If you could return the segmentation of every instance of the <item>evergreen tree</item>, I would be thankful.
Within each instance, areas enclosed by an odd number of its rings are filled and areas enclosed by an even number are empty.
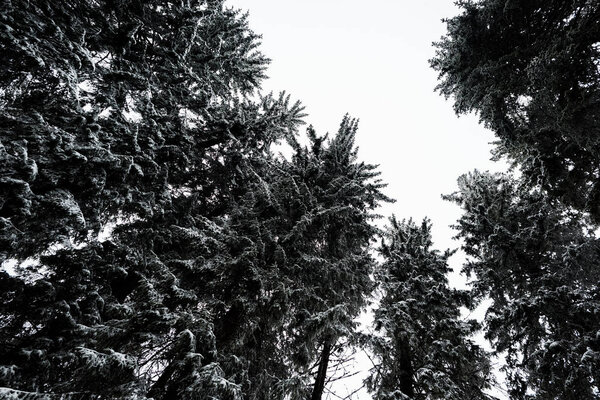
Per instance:
[[[197,154],[211,153],[213,145],[233,141],[247,132],[239,126],[239,107],[231,107],[234,89],[247,94],[262,78],[267,59],[255,51],[257,37],[247,29],[245,20],[216,2],[195,1],[188,4],[167,2],[109,1],[39,2],[3,2],[1,44],[4,55],[1,79],[3,184],[2,247],[3,257],[29,255],[68,238],[78,241],[95,236],[103,225],[119,216],[125,218],[133,214],[142,217],[150,214],[155,203],[167,202],[164,181],[177,186],[182,185],[177,167]],[[253,131],[244,140],[252,141]]]
[[[450,271],[447,262],[451,252],[441,253],[431,248],[431,225],[427,219],[418,227],[412,220],[399,222],[392,216],[380,250],[383,260],[376,272],[376,278],[379,283],[382,297],[374,313],[375,334],[368,340],[376,363],[367,382],[368,387],[378,400],[407,399],[485,399],[490,398],[485,392],[493,381],[490,364],[486,352],[473,342],[472,337],[479,328],[477,321],[461,319],[460,308],[469,304],[468,292],[452,289],[448,285],[447,275]]]
[[[296,152],[292,160],[278,159],[257,159],[242,178],[250,189],[235,200],[219,232],[221,247],[210,259],[213,268],[199,267],[194,275],[186,274],[185,282],[207,282],[195,291],[206,293],[208,308],[212,310],[217,351],[222,355],[235,355],[236,363],[221,362],[241,386],[245,397],[253,399],[282,398],[304,399],[310,396],[320,396],[327,380],[327,363],[338,341],[354,336],[354,320],[364,305],[372,286],[370,277],[373,261],[368,253],[369,244],[376,232],[370,221],[374,216],[371,211],[379,201],[388,200],[379,192],[382,185],[376,178],[378,174],[373,166],[357,162],[354,141],[357,126],[355,121],[345,117],[335,138],[328,142],[309,128],[310,149],[292,141]],[[167,247],[183,244],[179,238]],[[193,249],[193,241],[182,245],[188,249]],[[199,250],[192,250],[192,254],[200,254]]]
[[[225,308],[220,312],[207,288],[215,288],[238,257],[244,238],[228,225],[232,207],[254,187],[245,181],[275,141],[294,134],[302,108],[283,97],[266,96],[256,103],[247,99],[261,80],[267,60],[256,50],[257,36],[248,30],[245,18],[216,1],[170,2],[107,1],[37,2],[14,1],[2,3],[0,43],[4,54],[0,78],[0,150],[1,164],[0,239],[1,259],[34,260],[34,265],[18,267],[15,274],[0,273],[3,300],[0,306],[0,385],[23,397],[51,395],[71,397],[241,398],[248,366],[222,345],[225,336],[219,313],[231,312],[232,303],[221,293]],[[109,239],[101,242],[98,234],[112,229]]]
[[[440,74],[439,91],[447,97],[453,96],[456,113],[478,112],[481,119],[498,137],[496,155],[507,155],[523,169],[525,178],[534,184],[540,183],[551,195],[576,208],[589,212],[596,221],[600,220],[599,142],[600,100],[600,2],[586,0],[482,0],[457,2],[463,13],[447,21],[448,33],[437,45],[438,51],[431,64]]]
[[[255,96],[267,61],[256,49],[258,37],[248,29],[245,17],[215,1],[105,1],[15,1],[2,4],[0,42],[4,57],[0,68],[0,257],[18,262],[14,272],[0,271],[0,385],[4,394],[19,398],[282,399],[320,398],[326,381],[327,363],[338,339],[353,337],[356,317],[373,285],[370,277],[374,263],[367,249],[377,230],[371,223],[373,209],[384,200],[375,167],[358,161],[354,138],[358,124],[346,116],[336,136],[327,142],[309,129],[310,148],[301,147],[293,138],[303,115],[301,105],[289,103],[289,97]],[[268,149],[279,140],[288,140],[297,152],[291,161],[275,158]]]
[[[465,239],[464,249],[472,259],[464,268],[475,275],[474,294],[479,300],[489,296],[493,302],[486,316],[487,335],[499,352],[506,351],[508,375],[512,399],[598,398],[598,277],[597,240],[592,231],[600,219],[598,168],[598,120],[599,78],[600,5],[594,1],[511,1],[485,0],[459,2],[463,14],[448,20],[448,33],[438,45],[438,53],[431,63],[440,74],[439,92],[455,98],[455,109],[459,114],[477,110],[481,119],[499,138],[496,155],[508,155],[523,172],[522,179],[516,181],[507,176],[476,173],[460,178],[460,191],[447,197],[463,207],[465,213],[458,223],[459,236]]]
[[[378,231],[371,221],[375,216],[373,211],[381,201],[390,201],[380,192],[384,185],[376,178],[379,174],[375,166],[358,161],[354,140],[357,129],[357,121],[345,116],[336,135],[328,141],[309,128],[310,147],[295,146],[296,152],[289,166],[297,188],[288,203],[294,206],[294,223],[284,242],[291,248],[284,247],[286,256],[294,269],[290,278],[298,283],[298,289],[293,296],[295,341],[294,347],[299,351],[298,357],[318,363],[311,399],[320,399],[327,381],[328,363],[338,340],[355,336],[355,319],[366,304],[366,296],[371,292],[373,285],[370,276],[373,270],[374,261],[369,253],[370,243]],[[295,192],[306,193],[304,197],[295,197]]]
[[[461,206],[465,212],[458,222],[459,236],[464,239],[464,249],[470,259],[463,270],[474,276],[473,295],[476,300],[490,298],[492,302],[485,316],[486,336],[499,354],[506,352],[506,366],[511,399],[597,399],[600,379],[600,308],[599,267],[600,243],[581,214],[564,206],[538,188],[532,188],[507,176],[476,172],[459,178],[459,191],[447,197]]]

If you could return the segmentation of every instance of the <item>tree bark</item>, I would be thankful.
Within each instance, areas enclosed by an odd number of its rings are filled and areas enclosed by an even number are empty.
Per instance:
[[[414,392],[413,371],[411,358],[410,345],[408,339],[404,333],[399,339],[398,352],[399,371],[398,372],[400,391],[405,395],[412,399],[414,396]]]
[[[318,370],[313,389],[311,400],[321,400],[325,384],[327,373],[327,371],[332,345],[330,341],[326,341],[324,345],[321,353],[321,357]]]

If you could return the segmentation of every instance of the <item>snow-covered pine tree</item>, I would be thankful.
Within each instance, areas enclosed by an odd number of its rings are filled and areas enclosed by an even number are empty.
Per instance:
[[[257,37],[248,28],[244,18],[218,1],[131,1],[18,1],[2,3],[0,43],[3,50],[0,98],[0,155],[1,159],[0,246],[2,259],[33,260],[33,265],[18,267],[13,275],[1,271],[0,383],[20,396],[110,397],[199,398],[241,398],[243,388],[239,376],[226,376],[227,362],[236,363],[235,354],[219,353],[210,294],[202,290],[222,278],[218,266],[232,251],[233,234],[225,233],[228,214],[238,197],[253,189],[244,183],[251,160],[265,156],[271,142],[293,134],[302,110],[284,98],[265,97],[258,103],[243,98],[258,86],[267,61],[256,49]],[[99,241],[100,232],[113,229],[107,241]],[[237,373],[244,376],[247,366],[241,365]]]
[[[497,155],[507,155],[523,169],[524,177],[535,184],[539,183],[554,196],[576,208],[588,211],[596,221],[600,221],[600,175],[598,169],[600,162],[600,59],[600,2],[585,0],[479,0],[458,2],[462,14],[447,20],[447,33],[437,45],[438,51],[431,64],[440,74],[439,92],[454,100],[454,107],[457,113],[478,112],[481,121],[497,135],[496,149]]]
[[[584,216],[550,197],[540,188],[531,187],[506,175],[475,172],[459,178],[459,191],[447,197],[461,206],[465,214],[458,220],[459,237],[464,239],[464,250],[470,259],[463,269],[473,277],[473,294],[476,302],[488,298],[492,301],[485,318],[485,331],[496,352],[506,356],[506,367],[511,399],[597,399],[600,388],[600,267],[600,242],[595,236]]]
[[[279,398],[305,399],[314,391],[313,365],[322,359],[323,336],[326,332],[336,338],[353,337],[353,320],[361,308],[372,284],[369,277],[373,261],[367,253],[369,242],[377,231],[370,223],[372,209],[382,200],[387,200],[379,191],[383,185],[375,179],[378,174],[373,166],[357,162],[354,141],[356,122],[345,118],[335,139],[327,143],[309,129],[310,148],[300,147],[292,139],[296,152],[292,160],[247,157],[242,160],[232,205],[220,223],[212,225],[218,231],[199,242],[197,237],[176,236],[162,251],[171,252],[174,247],[187,249],[190,259],[183,265],[180,260],[173,261],[171,270],[182,268],[181,281],[193,286],[196,293],[203,293],[203,304],[212,316],[217,358],[229,380],[238,384],[245,398],[254,399]],[[326,361],[322,362],[321,377],[325,384]],[[331,225],[335,223],[340,233],[332,233]],[[344,250],[333,252],[333,246],[338,246]],[[202,247],[214,248],[209,254]]]
[[[196,190],[191,188],[172,197],[173,206],[164,213],[149,219],[119,226],[113,235],[129,246],[144,249],[138,260],[139,267],[145,265],[145,257],[155,260],[156,264],[166,267],[169,288],[165,289],[173,301],[171,305],[186,325],[188,313],[194,314],[198,307],[209,314],[215,349],[215,354],[204,358],[204,362],[217,363],[246,398],[251,398],[260,372],[271,372],[277,377],[286,375],[288,369],[278,367],[261,366],[255,354],[258,350],[250,339],[259,333],[253,329],[265,322],[264,330],[275,329],[274,321],[260,320],[261,311],[270,298],[272,285],[278,281],[270,250],[264,246],[273,240],[267,216],[261,214],[261,204],[256,201],[270,191],[268,139],[249,143],[239,141],[216,147],[215,160],[209,157],[206,164],[215,163],[214,169],[203,182],[200,175],[189,175],[193,183],[201,186]],[[288,134],[294,131],[301,110],[298,105],[289,105],[287,98],[274,99],[267,97],[257,107],[248,103],[241,108],[239,118],[249,125],[242,125],[251,132],[255,129],[266,136]],[[189,385],[175,374],[171,380],[164,375],[165,379],[153,389],[160,392],[170,387],[180,387],[176,390],[190,391]],[[212,186],[214,191],[205,191]]]
[[[267,60],[256,50],[257,36],[248,30],[244,17],[215,1],[172,2],[166,1],[13,2],[3,3],[1,43],[4,52],[1,97],[2,217],[1,258],[34,261],[17,267],[15,274],[1,273],[0,382],[12,395],[27,398],[60,396],[64,398],[119,397],[251,399],[320,396],[330,350],[337,338],[352,335],[353,322],[372,284],[368,278],[373,264],[366,250],[376,230],[370,224],[371,212],[382,199],[374,167],[357,162],[354,145],[355,121],[345,118],[337,136],[326,145],[311,131],[312,149],[299,149],[293,162],[274,161],[268,151],[270,144],[282,138],[291,139],[302,116],[302,108],[283,97],[266,96],[257,102],[247,100],[259,83]],[[323,368],[313,391],[310,365],[320,358]]]
[[[342,338],[351,338],[355,332],[355,319],[366,304],[366,299],[373,286],[370,276],[373,270],[374,261],[369,253],[370,242],[374,240],[377,230],[372,221],[376,216],[372,213],[380,202],[390,200],[380,192],[384,186],[377,177],[379,173],[375,166],[358,161],[357,152],[354,142],[357,129],[357,121],[346,116],[334,137],[327,141],[325,137],[319,137],[311,127],[308,131],[310,147],[295,146],[296,152],[291,162],[287,166],[298,188],[295,192],[306,193],[301,197],[289,198],[294,225],[283,242],[286,256],[293,267],[290,278],[299,290],[294,292],[291,303],[293,308],[295,345],[299,357],[317,363],[311,399],[320,399],[327,381],[328,362],[337,342]]]
[[[377,400],[490,399],[485,391],[493,382],[489,358],[485,351],[473,342],[472,336],[479,328],[477,321],[462,318],[460,308],[469,304],[468,292],[449,288],[447,275],[450,270],[447,262],[451,252],[442,252],[432,249],[431,224],[427,219],[419,226],[411,220],[399,221],[393,216],[384,234],[380,251],[383,261],[377,268],[375,275],[382,297],[374,313],[374,334],[370,336],[368,343],[374,357],[375,364],[367,381],[367,386]]]
[[[286,207],[286,201],[296,193],[287,190],[294,186],[293,179],[282,168],[282,160],[272,159],[256,159],[251,165],[246,165],[238,179],[247,187],[246,192],[236,197],[215,238],[221,245],[221,249],[210,258],[211,269],[203,268],[204,261],[199,262],[200,267],[185,277],[187,281],[204,282],[204,286],[197,289],[205,294],[207,307],[213,316],[216,345],[219,353],[225,357],[223,364],[226,370],[237,376],[246,399],[280,399],[290,395],[295,399],[304,398],[307,380],[300,377],[303,364],[294,361],[290,338],[294,335],[290,327],[292,294],[302,289],[299,282],[295,282],[289,272],[294,269],[289,263],[283,241],[293,225],[290,215],[295,213]]]
[[[267,60],[255,50],[257,39],[237,13],[223,8],[221,2],[111,1],[35,2],[15,1],[2,4],[2,115],[3,214],[2,249],[4,257],[27,255],[68,238],[80,241],[97,234],[101,227],[118,216],[149,215],[155,203],[165,202],[164,184],[166,171],[186,161],[190,155],[214,152],[213,145],[237,140],[248,133],[244,140],[251,142],[256,131],[247,132],[239,127],[239,107],[232,107],[234,90],[244,93],[252,89],[262,77]],[[177,185],[178,174],[170,174],[169,183]]]

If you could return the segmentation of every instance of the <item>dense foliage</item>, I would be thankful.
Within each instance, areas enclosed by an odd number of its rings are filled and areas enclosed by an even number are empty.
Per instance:
[[[97,396],[209,397],[240,398],[248,367],[223,343],[228,334],[219,323],[236,308],[233,300],[224,295],[216,305],[206,287],[217,290],[223,274],[231,272],[248,246],[227,213],[238,199],[253,191],[256,184],[247,177],[255,175],[271,143],[293,134],[302,116],[300,106],[289,104],[286,97],[248,100],[260,83],[267,60],[256,49],[258,37],[249,30],[244,17],[216,2],[123,1],[25,2],[3,2],[1,45],[3,50],[0,136],[2,143],[1,247],[3,259],[30,260],[29,267],[17,269],[14,275],[2,271],[1,385],[27,392]]]
[[[358,122],[345,116],[337,135],[325,143],[326,138],[317,136],[310,127],[308,133],[310,148],[295,145],[296,153],[289,165],[300,187],[307,188],[310,196],[302,207],[307,210],[291,230],[291,238],[298,242],[291,253],[300,257],[293,263],[301,268],[300,273],[295,279],[301,283],[302,292],[295,304],[300,314],[307,318],[301,344],[311,356],[319,349],[317,376],[311,399],[320,399],[326,380],[329,359],[335,344],[341,338],[353,338],[355,329],[355,319],[364,307],[373,285],[370,277],[373,272],[374,261],[369,253],[369,247],[377,232],[371,221],[375,216],[371,213],[381,201],[390,201],[379,191],[384,186],[377,178],[376,166],[357,161],[357,150],[353,144]]]
[[[356,321],[377,286],[382,299],[374,307],[375,334],[366,340],[376,363],[367,384],[377,399],[487,399],[492,379],[488,354],[472,341],[480,325],[461,316],[461,308],[492,301],[482,326],[497,355],[505,355],[509,389],[512,399],[595,399],[600,391],[600,248],[595,232],[600,216],[600,146],[597,139],[599,115],[600,5],[595,1],[458,1],[462,14],[448,21],[448,35],[440,41],[432,65],[440,74],[439,92],[454,99],[457,113],[475,111],[498,138],[496,150],[522,169],[522,179],[476,172],[459,178],[459,191],[447,197],[465,210],[456,227],[469,259],[464,269],[472,278],[472,292],[451,289],[447,279],[449,255],[433,249],[430,224],[391,219],[388,231],[380,232],[374,224],[377,205],[386,201],[376,166],[359,161],[355,140],[357,121],[346,116],[330,139],[309,128],[304,139],[297,134],[304,117],[302,106],[285,95],[262,95],[259,89],[268,61],[258,50],[259,37],[249,29],[245,16],[216,0],[93,0],[37,1],[14,0],[0,4],[0,262],[0,395],[16,398],[258,399],[321,399],[330,380],[331,364],[339,348],[361,343]],[[384,236],[378,265],[370,250],[378,235]],[[273,153],[274,144],[288,144],[293,154],[287,158]]]
[[[439,91],[447,97],[453,96],[455,110],[459,113],[478,112],[481,119],[497,136],[496,150],[498,155],[507,155],[517,162],[530,182],[541,184],[550,194],[579,209],[589,211],[596,220],[600,220],[600,135],[600,2],[585,0],[484,0],[480,1],[458,1],[462,13],[447,21],[448,33],[437,45],[437,55],[430,63],[440,74]]]
[[[338,341],[354,336],[356,318],[372,288],[373,261],[368,251],[375,234],[372,211],[383,200],[375,167],[359,162],[354,144],[357,122],[345,117],[337,134],[329,142],[309,128],[310,147],[300,146],[294,136],[303,116],[302,107],[285,96],[261,96],[258,89],[268,60],[256,50],[258,37],[248,29],[245,17],[215,1],[124,1],[4,2],[1,15],[0,132],[0,251],[4,267],[0,274],[0,393],[21,398],[66,398],[243,399],[322,398],[331,351]],[[290,143],[295,153],[291,161],[271,154],[271,145],[283,140]]]
[[[505,355],[509,390],[511,399],[596,399],[599,395],[600,348],[599,313],[600,275],[597,225],[600,220],[600,165],[598,140],[600,103],[600,2],[584,0],[560,1],[523,1],[484,0],[458,2],[462,13],[447,21],[448,33],[437,45],[438,51],[431,64],[440,74],[439,91],[447,97],[453,97],[456,113],[478,112],[482,122],[497,135],[496,154],[507,156],[520,171],[519,178],[475,172],[459,178],[459,191],[447,197],[463,207],[464,213],[457,225],[458,236],[464,239],[464,248],[470,259],[464,270],[473,276],[473,296],[478,302],[488,297],[492,302],[486,316],[485,330],[497,353]]]
[[[449,288],[447,276],[449,269],[447,262],[450,252],[441,253],[432,249],[431,224],[425,219],[421,225],[416,225],[412,220],[400,222],[391,217],[381,249],[383,261],[375,273],[383,296],[374,312],[374,325],[377,333],[369,340],[376,362],[368,383],[376,400],[413,399],[489,399],[485,392],[493,381],[490,364],[486,352],[473,342],[472,336],[479,328],[477,321],[461,318],[460,307],[469,305],[468,292]]]
[[[463,207],[464,213],[458,222],[459,236],[464,239],[464,249],[471,260],[465,267],[466,272],[474,275],[473,294],[476,301],[488,298],[492,301],[485,318],[486,334],[498,353],[506,352],[506,365],[511,399],[596,399],[600,389],[600,286],[600,242],[588,228],[582,215],[567,208],[538,189],[533,189],[507,176],[476,172],[459,178],[459,192],[447,197]]]

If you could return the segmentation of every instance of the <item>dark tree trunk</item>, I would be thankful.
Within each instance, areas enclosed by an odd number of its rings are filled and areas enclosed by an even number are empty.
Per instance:
[[[405,395],[412,399],[414,396],[414,390],[413,373],[411,357],[410,346],[408,339],[403,333],[399,339],[398,354],[399,370],[398,375],[399,379],[400,391]]]
[[[332,345],[330,341],[325,342],[325,343],[321,353],[321,357],[318,370],[313,389],[311,400],[321,400],[325,384],[327,373],[328,364],[332,347]]]

